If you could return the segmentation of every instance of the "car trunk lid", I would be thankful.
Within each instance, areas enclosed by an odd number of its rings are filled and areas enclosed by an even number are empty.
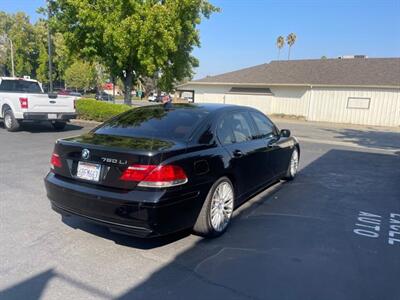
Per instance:
[[[136,187],[139,182],[125,181],[120,179],[124,171],[133,164],[144,165],[152,164],[157,165],[172,155],[186,151],[186,143],[175,142],[171,141],[152,138],[117,136],[89,133],[81,136],[63,139],[58,141],[55,147],[55,151],[59,156],[63,165],[61,168],[55,168],[54,172],[59,175],[90,184],[123,189],[131,189]],[[81,165],[86,165],[90,168],[99,168],[98,180],[87,180],[79,177],[83,174],[78,173]]]

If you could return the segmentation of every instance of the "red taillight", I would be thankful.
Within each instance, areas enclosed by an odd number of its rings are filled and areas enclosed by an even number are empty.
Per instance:
[[[21,98],[19,98],[20,104],[21,109],[27,109],[28,107],[28,98],[19,97]]]
[[[120,179],[126,181],[135,181],[139,182],[137,186],[148,187],[169,187],[183,184],[187,182],[187,177],[184,171],[181,167],[173,165],[131,165],[124,171]]]
[[[60,158],[58,154],[54,153],[53,153],[51,157],[50,163],[53,170],[54,168],[55,167],[60,168],[62,167],[62,163]]]

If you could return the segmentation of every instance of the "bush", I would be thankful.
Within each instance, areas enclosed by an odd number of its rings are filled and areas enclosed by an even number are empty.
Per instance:
[[[110,103],[94,100],[96,99],[80,99],[76,101],[76,109],[79,119],[92,120],[102,122],[114,116],[124,112],[132,108],[131,106]]]

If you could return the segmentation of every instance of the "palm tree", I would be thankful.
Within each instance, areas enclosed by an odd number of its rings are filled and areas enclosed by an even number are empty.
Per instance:
[[[288,54],[288,60],[290,60],[290,52],[291,48],[294,44],[296,40],[296,38],[297,38],[295,33],[291,33],[286,37],[286,41],[289,47]]]
[[[278,49],[278,61],[280,58],[280,54],[281,50],[284,46],[285,45],[285,41],[283,36],[278,36],[277,40],[276,41],[276,45]]]

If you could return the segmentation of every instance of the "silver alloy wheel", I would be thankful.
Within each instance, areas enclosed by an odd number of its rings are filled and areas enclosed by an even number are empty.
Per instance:
[[[290,174],[293,178],[296,175],[299,163],[298,154],[298,150],[295,148],[293,151],[291,158],[290,165]]]
[[[234,195],[232,187],[227,181],[222,181],[216,188],[212,197],[211,204],[211,224],[214,230],[220,232],[224,230],[227,226],[230,220],[233,210],[234,199]]]
[[[11,128],[12,126],[12,119],[10,115],[11,114],[6,114],[4,118],[4,121],[6,128]]]

